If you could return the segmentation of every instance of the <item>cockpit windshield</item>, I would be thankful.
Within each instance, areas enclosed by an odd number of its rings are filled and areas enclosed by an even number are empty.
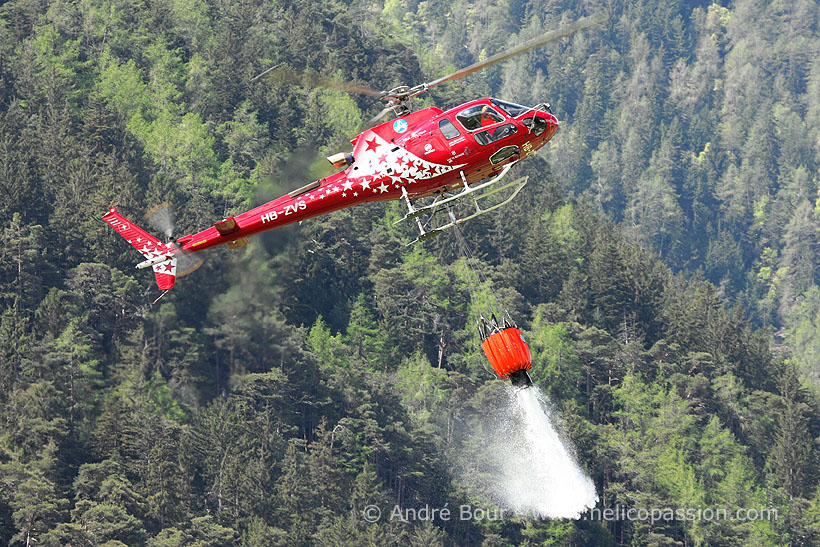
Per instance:
[[[476,130],[486,126],[493,125],[504,120],[502,116],[495,111],[490,106],[478,104],[467,108],[456,115],[456,119],[464,126],[464,128],[470,131]]]
[[[514,118],[524,113],[533,110],[529,107],[528,107],[496,99],[491,99],[491,102],[496,106],[503,110],[510,116]]]

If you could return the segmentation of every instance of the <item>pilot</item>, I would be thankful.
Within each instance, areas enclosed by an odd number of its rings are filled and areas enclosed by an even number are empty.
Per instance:
[[[488,105],[484,105],[481,110],[481,114],[480,121],[482,127],[488,126],[497,123],[496,116],[494,112]]]

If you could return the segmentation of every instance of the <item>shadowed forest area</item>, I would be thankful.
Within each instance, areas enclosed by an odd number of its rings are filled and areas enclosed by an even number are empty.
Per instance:
[[[0,544],[49,546],[474,545],[820,545],[820,289],[817,278],[820,207],[820,8],[813,0],[708,2],[511,0],[415,1],[10,0],[0,6]],[[465,224],[463,231],[488,280],[478,288],[450,233],[408,248],[413,226],[393,225],[403,214],[402,203],[362,205],[259,236],[241,250],[208,250],[205,264],[160,301],[151,272],[133,268],[142,259],[100,218],[111,205],[136,222],[155,204],[171,201],[181,236],[332,172],[323,157],[344,150],[382,107],[376,100],[300,81],[250,80],[274,64],[383,89],[423,83],[599,10],[610,13],[609,22],[431,91],[415,105],[448,108],[488,95],[525,104],[549,101],[562,126],[548,146],[513,169],[531,181],[511,205]],[[499,520],[459,520],[458,506],[491,507],[498,501],[482,489],[482,444],[508,383],[495,378],[481,351],[471,290],[494,294],[522,327],[533,354],[532,380],[550,397],[555,419],[597,487],[599,507],[680,508],[769,511],[769,519],[541,520],[518,514]],[[394,508],[450,507],[454,518],[404,522],[386,517]],[[362,517],[369,504],[382,508],[383,518],[371,524]]]

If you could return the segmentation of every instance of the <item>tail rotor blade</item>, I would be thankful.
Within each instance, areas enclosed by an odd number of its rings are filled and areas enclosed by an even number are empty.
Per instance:
[[[146,213],[145,217],[151,226],[165,235],[166,240],[170,240],[174,235],[175,217],[173,207],[167,202],[156,206]]]
[[[203,262],[202,258],[186,253],[179,253],[176,255],[177,263],[177,271],[176,276],[181,277],[190,274],[201,266]]]
[[[175,225],[175,216],[173,206],[166,202],[159,205],[153,208],[145,215],[149,223],[157,230],[163,233],[168,241],[173,241]],[[176,277],[181,277],[191,273],[201,266],[203,260],[199,257],[183,251],[178,246],[175,253],[176,265]]]

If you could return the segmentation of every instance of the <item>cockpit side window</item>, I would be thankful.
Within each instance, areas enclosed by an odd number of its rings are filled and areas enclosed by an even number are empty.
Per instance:
[[[539,136],[545,131],[547,127],[547,123],[545,119],[539,116],[535,116],[531,117],[525,117],[523,120],[523,124],[533,133],[537,136]]]
[[[439,121],[439,128],[444,137],[449,140],[453,139],[459,136],[460,134],[459,130],[447,119]]]
[[[464,110],[456,115],[457,120],[463,125],[466,130],[473,131],[503,121],[504,118],[488,105],[475,105]]]
[[[488,130],[477,133],[474,136],[477,143],[482,145],[486,145],[510,136],[516,133],[517,129],[516,125],[512,123],[508,123]]]
[[[533,110],[529,107],[528,107],[496,99],[491,99],[491,102],[496,106],[503,110],[512,117],[514,118],[524,113]]]

